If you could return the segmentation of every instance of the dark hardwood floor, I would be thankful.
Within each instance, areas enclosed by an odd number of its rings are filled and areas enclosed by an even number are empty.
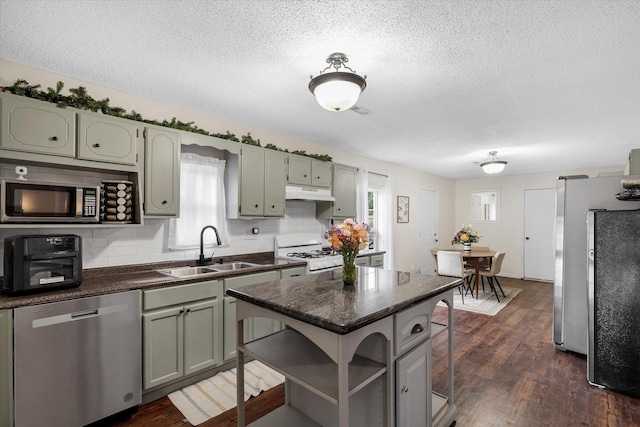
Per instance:
[[[528,427],[555,426],[580,426],[615,427],[640,426],[640,400],[589,385],[586,379],[586,356],[556,350],[553,344],[552,327],[553,285],[549,283],[503,278],[499,282],[504,286],[522,288],[518,296],[494,317],[454,309],[455,382],[454,391],[458,414],[456,427],[469,426],[493,427],[506,426]],[[114,420],[110,425],[123,426],[190,426],[166,397],[138,408],[138,412],[120,420]],[[247,404],[247,422],[254,420],[283,404],[283,386],[279,386],[251,399]],[[440,391],[446,388],[446,338],[442,334],[433,339],[433,390]],[[232,409],[200,425],[204,427],[230,427],[236,425],[236,410]],[[446,323],[446,309],[437,307],[433,320]]]

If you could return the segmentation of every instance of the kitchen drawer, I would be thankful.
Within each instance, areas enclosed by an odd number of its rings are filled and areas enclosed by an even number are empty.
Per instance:
[[[306,274],[306,267],[297,267],[293,268],[287,269],[282,269],[281,272],[281,279],[284,279],[294,277],[305,276]]]
[[[148,310],[196,301],[200,300],[220,297],[220,287],[221,283],[217,280],[209,281],[144,291],[143,294],[143,310]]]
[[[265,272],[233,277],[224,279],[224,291],[226,296],[226,291],[230,288],[236,288],[253,284],[276,280],[280,279],[280,271],[275,270]]]
[[[394,350],[396,356],[400,355],[430,337],[430,330],[431,322],[430,323],[431,306],[428,300],[424,302],[405,310],[399,313],[394,316],[394,338],[395,346]]]
[[[370,258],[370,266],[373,267],[377,267],[382,268],[384,265],[384,255],[380,254],[382,255],[371,255]]]

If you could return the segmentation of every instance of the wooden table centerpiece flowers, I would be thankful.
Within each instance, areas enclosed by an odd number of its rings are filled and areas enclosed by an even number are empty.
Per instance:
[[[369,237],[369,226],[366,224],[358,224],[352,219],[345,219],[342,224],[336,225],[326,232],[324,236],[334,250],[341,253],[343,258],[343,283],[346,285],[353,285],[356,280],[356,269],[355,262],[358,252],[367,248]]]
[[[465,253],[471,251],[471,243],[475,243],[479,242],[480,237],[477,231],[473,229],[471,225],[463,226],[455,233],[451,243],[452,245],[457,244],[463,244]]]

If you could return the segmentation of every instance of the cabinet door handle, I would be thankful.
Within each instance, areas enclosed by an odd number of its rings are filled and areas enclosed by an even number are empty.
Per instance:
[[[411,332],[411,334],[415,334],[420,333],[424,331],[424,327],[423,326],[419,324],[415,324],[412,329]]]
[[[405,386],[404,385],[401,389],[401,392],[404,393],[408,392],[409,391],[407,387]]]
[[[275,205],[272,205],[272,209],[275,209]]]
[[[307,176],[305,173],[304,175],[305,179]]]
[[[161,203],[163,205],[165,205],[169,202],[167,200],[163,200]]]
[[[183,314],[184,313],[184,309],[181,309],[179,312],[179,314]]]
[[[255,208],[258,208],[259,205],[257,204],[256,203]]]
[[[50,137],[50,140],[53,141],[57,141],[58,139],[58,137],[57,136],[54,136]]]
[[[94,146],[92,147],[96,148],[100,148],[100,144],[98,143],[92,145]]]
[[[187,311],[185,312],[190,313],[191,309],[189,308],[185,310]]]

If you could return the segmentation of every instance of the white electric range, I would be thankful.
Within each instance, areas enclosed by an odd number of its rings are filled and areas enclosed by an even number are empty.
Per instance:
[[[275,260],[303,261],[307,261],[307,274],[318,273],[322,271],[340,266],[342,266],[342,255],[336,253],[329,248],[329,243],[320,235],[313,233],[292,233],[275,236],[274,254]]]

